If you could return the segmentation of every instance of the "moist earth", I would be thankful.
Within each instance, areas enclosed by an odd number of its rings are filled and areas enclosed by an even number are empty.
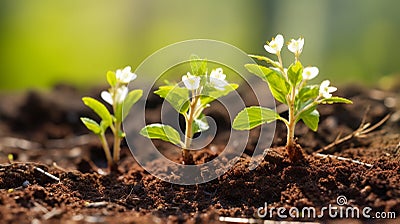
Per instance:
[[[226,173],[207,183],[184,186],[162,181],[147,172],[136,162],[125,143],[123,143],[120,166],[117,172],[109,173],[101,146],[97,138],[88,132],[78,119],[82,116],[96,117],[81,102],[80,97],[90,94],[95,98],[100,88],[84,93],[69,86],[59,85],[50,92],[32,92],[16,94],[3,94],[0,101],[0,219],[2,223],[189,223],[230,223],[222,220],[260,223],[264,220],[291,220],[335,223],[341,220],[330,218],[328,213],[320,209],[329,205],[338,206],[338,196],[347,199],[341,207],[371,208],[370,216],[374,217],[379,212],[394,212],[397,218],[400,214],[400,106],[398,89],[388,90],[368,89],[355,85],[345,87],[336,94],[352,99],[353,105],[321,105],[319,109],[321,116],[319,130],[314,133],[300,122],[296,129],[297,143],[303,147],[305,160],[297,163],[290,163],[284,146],[286,134],[284,124],[277,123],[272,145],[263,156],[258,158],[261,162],[256,169],[250,170],[252,155],[259,136],[260,129],[251,130],[244,154]],[[229,137],[230,123],[225,111],[212,106],[204,112],[216,119],[219,128],[215,139],[202,150],[193,153],[194,163],[199,164],[218,159],[228,164],[230,158],[218,158],[219,154],[224,148]],[[282,207],[288,210],[292,208],[315,207],[317,214],[325,214],[320,218],[301,217],[283,219],[278,216],[276,209],[263,214],[266,203],[269,209]],[[374,130],[361,136],[354,136],[349,140],[325,150],[319,150],[340,138],[350,134],[362,124],[377,124],[389,114],[389,119]],[[158,122],[162,100],[154,96],[147,98],[146,123]],[[181,163],[180,152],[169,143],[154,141],[158,149],[171,160]],[[362,217],[345,222],[398,223],[400,219],[369,219]],[[165,170],[165,165],[159,161],[153,161],[154,170]],[[245,86],[238,90],[244,99],[251,98]],[[338,156],[327,158],[319,157],[316,152]],[[279,106],[282,116],[286,116],[284,107]],[[180,170],[176,169],[174,178],[179,178]],[[342,157],[353,160],[341,160],[336,157]],[[108,140],[112,142],[112,135],[107,135]],[[243,218],[242,220],[228,218]]]

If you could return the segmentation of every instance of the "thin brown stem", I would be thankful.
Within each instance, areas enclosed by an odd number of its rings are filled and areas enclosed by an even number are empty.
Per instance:
[[[370,123],[365,123],[365,119],[366,115],[365,114],[360,125],[358,129],[357,129],[351,133],[341,138],[337,137],[335,141],[324,147],[316,151],[316,153],[326,152],[330,149],[340,144],[353,138],[359,138],[366,137],[364,136],[374,130],[380,126],[390,118],[390,114],[389,114],[384,117],[384,118],[374,125],[370,127]]]
[[[108,165],[108,167],[111,167],[113,163],[112,157],[111,156],[110,149],[106,140],[104,133],[100,134],[102,135],[99,135],[104,152],[105,153]]]

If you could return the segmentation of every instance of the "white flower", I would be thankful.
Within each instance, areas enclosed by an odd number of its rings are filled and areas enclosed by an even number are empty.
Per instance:
[[[328,85],[330,85],[330,81],[328,80],[326,80],[321,83],[319,91],[320,95],[321,95],[325,98],[331,98],[332,96],[332,94],[331,93],[336,91],[337,89],[336,87],[330,86]]]
[[[182,78],[182,80],[187,89],[192,90],[198,89],[200,84],[200,77],[191,75],[188,71],[187,75],[183,75]]]
[[[203,131],[203,130],[207,130],[209,129],[209,125],[205,122],[199,119],[195,119],[194,121],[198,127],[199,129]]]
[[[297,56],[302,52],[304,44],[304,38],[300,38],[296,40],[295,39],[291,39],[291,40],[288,45],[288,49],[292,52]]]
[[[123,84],[126,84],[133,80],[137,78],[137,75],[131,72],[131,68],[130,66],[126,66],[123,70],[119,69],[116,71],[116,75],[117,81]]]
[[[265,45],[264,46],[265,50],[270,53],[272,54],[276,54],[281,51],[282,48],[284,43],[284,39],[282,35],[280,34],[279,34],[274,38],[271,41]]]
[[[116,90],[116,94],[115,99],[117,103],[121,103],[124,102],[125,99],[128,94],[129,91],[127,87],[126,86],[122,86],[120,87]]]
[[[319,73],[319,69],[316,67],[305,67],[303,71],[302,76],[304,80],[310,80],[316,77]]]
[[[122,103],[125,99],[127,95],[129,90],[128,89],[126,86],[120,86],[116,91],[115,97],[114,94],[107,91],[102,91],[101,94],[101,98],[105,101],[111,105],[115,104],[114,103],[114,99],[117,103]]]
[[[218,68],[214,70],[213,69],[210,75],[210,84],[215,88],[219,90],[224,90],[226,85],[228,85],[228,84],[225,80],[226,76],[227,75],[223,74],[223,70],[222,68]]]
[[[111,105],[113,104],[113,99],[111,94],[107,91],[102,91],[101,94],[101,98],[105,101]]]

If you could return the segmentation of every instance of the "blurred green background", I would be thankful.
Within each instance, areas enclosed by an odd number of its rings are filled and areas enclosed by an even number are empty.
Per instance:
[[[98,0],[70,0],[66,1],[44,0],[31,1],[13,0],[0,0],[0,90],[46,89],[57,83],[63,82],[83,87],[105,84],[105,72],[130,65],[134,69],[148,56],[164,46],[188,39],[203,38],[219,40],[232,44],[249,53],[266,55],[262,45],[278,33],[282,33],[287,39],[305,37],[305,45],[302,59],[303,65],[317,65],[320,69],[320,79],[331,79],[336,84],[355,82],[373,85],[382,77],[396,74],[400,71],[398,59],[400,34],[400,1],[396,0],[302,0],[273,1],[251,0],[188,1],[180,0],[118,0],[114,1]],[[292,56],[285,49],[286,56]]]

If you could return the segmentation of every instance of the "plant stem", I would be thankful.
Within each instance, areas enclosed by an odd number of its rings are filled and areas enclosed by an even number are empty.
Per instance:
[[[106,156],[107,162],[109,168],[112,167],[113,163],[112,157],[111,156],[110,149],[106,140],[105,135],[103,132],[99,137],[101,141],[102,146]]]
[[[293,87],[291,93],[289,100],[288,98],[289,114],[289,121],[287,126],[288,130],[287,137],[287,142],[286,147],[289,149],[294,147],[294,138],[295,120],[294,107],[295,91],[295,87]]]
[[[294,138],[295,126],[297,117],[295,115],[295,94],[296,86],[293,86],[289,98],[288,96],[289,116],[289,120],[287,126],[288,131],[287,132],[287,141],[286,146],[289,157],[289,159],[293,162],[303,159],[303,155],[301,149],[301,148],[296,147]]]
[[[184,163],[186,164],[190,163],[190,153],[189,149],[192,141],[193,133],[192,127],[196,112],[196,106],[200,96],[196,95],[190,104],[189,113],[187,117],[185,117],[186,121],[185,138],[184,147],[182,150],[182,154]]]
[[[287,80],[287,74],[285,72],[281,56],[280,52],[277,52],[277,55],[280,66],[279,69],[280,69],[282,73],[285,77]]]
[[[114,141],[113,152],[113,159],[115,164],[117,164],[119,160],[120,156],[120,151],[121,137],[119,136],[120,134],[121,126],[121,122],[116,122],[115,125]]]

